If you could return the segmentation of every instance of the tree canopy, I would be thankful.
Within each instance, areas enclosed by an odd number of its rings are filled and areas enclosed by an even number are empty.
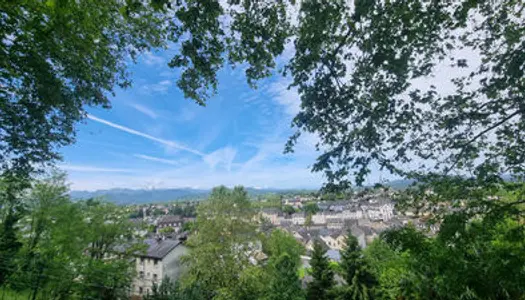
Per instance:
[[[40,167],[59,158],[56,147],[74,142],[74,125],[85,116],[85,106],[99,106],[110,107],[109,95],[113,94],[115,86],[127,87],[130,79],[125,69],[129,59],[135,59],[139,53],[150,48],[162,46],[165,39],[162,33],[162,24],[158,14],[150,6],[137,1],[105,1],[103,5],[96,1],[66,1],[54,0],[44,1],[32,0],[23,2],[2,1],[0,8],[2,15],[0,19],[0,81],[0,158],[2,170],[14,170],[18,173],[27,174]]]
[[[328,294],[334,285],[334,273],[330,266],[329,260],[326,254],[326,249],[324,249],[320,242],[316,241],[313,248],[310,261],[311,269],[310,273],[312,277],[312,281],[308,283],[307,290],[306,299],[311,300],[319,299],[320,300],[329,299],[333,297]]]
[[[5,239],[0,240],[6,247],[0,249],[1,287],[28,293],[28,299],[113,299],[127,296],[134,274],[134,256],[144,250],[145,245],[134,235],[134,228],[120,208],[113,205],[93,200],[88,201],[72,202],[67,193],[64,177],[60,175],[34,182],[34,187],[23,192],[19,200],[26,209],[17,222],[15,240]],[[13,243],[18,243],[18,247],[13,247]]]
[[[143,52],[172,43],[177,51],[168,66],[182,70],[176,83],[186,96],[202,106],[217,89],[217,72],[226,65],[243,65],[248,83],[255,88],[258,80],[271,75],[287,46],[293,51],[292,58],[279,63],[301,100],[300,111],[292,123],[297,130],[285,148],[291,152],[301,133],[316,135],[321,154],[311,170],[327,175],[325,199],[342,199],[351,184],[361,184],[373,169],[384,169],[398,176],[426,181],[397,203],[425,211],[441,227],[435,238],[410,227],[389,231],[364,254],[350,235],[339,266],[345,283],[339,296],[352,299],[384,298],[449,299],[465,298],[520,299],[524,292],[523,183],[502,182],[502,174],[519,178],[524,174],[525,84],[524,2],[511,0],[483,1],[348,1],[198,0],[104,1],[29,0],[0,2],[0,167],[3,174],[0,180],[0,285],[30,292],[32,299],[44,290],[57,299],[70,297],[108,299],[123,297],[133,275],[127,257],[131,252],[117,258],[106,259],[116,247],[130,241],[132,229],[115,206],[95,201],[72,203],[66,194],[63,178],[34,182],[32,188],[17,175],[28,175],[59,158],[58,147],[74,142],[74,125],[86,116],[86,106],[108,107],[116,87],[129,87],[130,79],[125,67]],[[189,243],[188,269],[181,293],[183,298],[254,299],[258,297],[298,299],[303,297],[296,272],[302,250],[286,233],[275,230],[261,246],[270,259],[266,267],[251,262],[259,247],[253,211],[244,189],[214,188],[209,200],[198,207],[197,220]],[[317,246],[312,264],[318,271],[309,287],[309,297],[326,298],[334,277],[324,254]],[[295,208],[286,205],[282,210],[291,215]],[[270,282],[267,292],[261,282]],[[304,208],[313,214],[314,206]],[[173,292],[167,288],[161,294]]]
[[[255,215],[245,190],[241,186],[230,190],[225,187],[216,187],[212,192],[208,200],[198,206],[195,232],[188,241],[190,252],[186,260],[188,267],[187,275],[184,280],[187,287],[200,283],[206,297],[217,297],[224,294],[231,295],[243,290],[238,278],[249,265],[249,259],[252,253],[256,237],[255,226],[252,220]]]
[[[301,110],[293,122],[299,131],[288,143],[291,148],[300,132],[317,133],[324,152],[313,167],[313,171],[324,171],[330,184],[346,186],[351,182],[361,183],[372,168],[389,170],[394,174],[411,177],[433,173],[444,175],[459,174],[483,177],[505,173],[523,175],[523,90],[524,45],[520,37],[524,29],[522,2],[505,0],[488,3],[473,1],[457,1],[453,3],[415,0],[411,1],[302,1],[300,8],[297,29],[294,41],[296,53],[287,67],[301,98]],[[445,72],[452,77],[443,77],[443,68],[450,68]]]
[[[3,169],[12,168],[29,172],[38,165],[59,158],[55,147],[72,143],[74,136],[74,124],[85,116],[85,105],[109,106],[108,97],[117,85],[124,87],[130,85],[125,65],[142,51],[172,43],[177,51],[168,66],[181,69],[178,85],[187,97],[202,105],[216,90],[218,82],[216,73],[225,65],[243,65],[248,83],[255,87],[256,81],[272,74],[278,60],[300,97],[302,108],[292,124],[298,129],[286,146],[289,152],[302,132],[314,133],[319,139],[319,148],[322,152],[312,170],[324,172],[328,178],[327,187],[361,184],[371,169],[383,169],[407,177],[418,177],[429,173],[486,176],[506,173],[520,176],[523,172],[523,85],[524,47],[520,37],[524,27],[521,1],[504,0],[488,3],[463,0],[452,4],[436,1],[306,1],[196,0],[106,1],[103,6],[94,1],[31,1],[20,3],[2,2],[0,68],[0,116],[2,144],[0,150]],[[280,58],[287,46],[294,55]],[[449,68],[449,77],[443,78],[443,67]]]
[[[123,88],[130,86],[130,77],[126,68],[139,54],[152,48],[165,47],[168,43],[175,44],[178,52],[169,63],[170,67],[183,69],[178,84],[186,96],[203,105],[217,86],[216,72],[228,62],[232,64],[247,63],[246,74],[249,83],[253,85],[257,79],[270,75],[270,69],[275,66],[274,58],[283,52],[289,30],[284,2],[264,1],[230,0],[225,2],[188,0],[184,1],[153,0],[147,1],[104,1],[103,5],[97,1],[30,0],[21,2],[3,0],[0,6],[0,36],[0,139],[0,158],[2,170],[11,170],[26,175],[59,158],[57,148],[74,142],[74,125],[86,116],[85,106],[110,107],[109,97],[114,93],[116,85]]]

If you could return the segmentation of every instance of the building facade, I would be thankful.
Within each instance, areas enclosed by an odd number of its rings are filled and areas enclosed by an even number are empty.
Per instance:
[[[142,296],[151,293],[153,285],[160,285],[165,277],[174,280],[180,275],[182,268],[180,262],[180,257],[186,253],[187,249],[180,241],[168,239],[164,240],[160,239],[148,239],[144,241],[148,245],[148,249],[145,254],[137,256],[135,260],[136,264],[136,269],[137,275],[133,282],[133,294],[135,295]]]

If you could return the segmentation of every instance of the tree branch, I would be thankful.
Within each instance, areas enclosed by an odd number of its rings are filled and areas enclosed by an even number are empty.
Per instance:
[[[455,167],[466,150],[466,147],[473,143],[475,141],[482,136],[489,132],[505,123],[517,115],[521,113],[521,110],[518,110],[503,119],[493,125],[489,127],[477,134],[469,140],[462,145],[460,153],[456,156],[456,158],[452,165],[446,170],[445,174],[447,174]]]

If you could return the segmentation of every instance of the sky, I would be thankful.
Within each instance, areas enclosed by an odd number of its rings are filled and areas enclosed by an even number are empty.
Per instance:
[[[301,139],[293,154],[283,154],[284,146],[288,138],[294,131],[291,127],[291,120],[299,110],[299,97],[295,91],[286,89],[290,80],[277,75],[259,82],[257,90],[247,86],[242,67],[233,69],[228,67],[220,71],[218,92],[202,107],[189,99],[185,99],[175,84],[180,71],[166,67],[173,51],[164,50],[145,53],[136,64],[130,64],[132,87],[124,90],[117,89],[115,97],[111,97],[112,109],[88,108],[88,118],[77,126],[77,143],[60,149],[64,159],[58,167],[67,171],[69,184],[73,190],[90,190],[120,188],[144,189],[157,188],[209,188],[222,184],[228,186],[242,185],[259,188],[319,188],[323,182],[323,174],[311,174],[310,168],[318,154],[315,150],[315,139],[312,135]]]
[[[129,64],[133,86],[125,90],[116,89],[116,96],[110,98],[112,109],[87,108],[88,118],[77,126],[77,143],[60,149],[65,160],[58,166],[67,172],[70,186],[72,190],[93,190],[117,188],[146,189],[157,188],[210,188],[220,185],[232,186],[239,185],[256,188],[315,189],[321,187],[325,179],[321,173],[311,173],[311,167],[320,153],[315,150],[317,138],[310,134],[303,134],[293,154],[283,154],[285,143],[295,130],[291,126],[292,119],[300,111],[300,100],[297,91],[288,89],[290,79],[277,74],[259,82],[257,90],[250,88],[246,82],[242,66],[235,68],[226,67],[218,73],[219,84],[217,93],[208,100],[205,107],[197,105],[194,101],[184,98],[176,83],[180,70],[168,68],[167,63],[176,52],[172,49],[144,53],[135,64]],[[467,74],[470,69],[452,72],[448,61],[442,61],[436,69],[435,76],[412,82],[414,86],[423,90],[431,84],[438,85],[438,90],[448,93],[455,90],[450,79],[463,73]],[[364,184],[369,185],[387,180],[397,179],[386,171],[381,171],[372,166],[370,174]],[[458,51],[454,56],[470,58],[468,61],[479,62],[479,55],[467,49]],[[277,62],[284,62],[293,55],[293,46],[288,46]]]

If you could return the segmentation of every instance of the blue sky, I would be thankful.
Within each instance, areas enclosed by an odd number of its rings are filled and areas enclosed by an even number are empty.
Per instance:
[[[303,138],[293,155],[283,155],[284,144],[291,133],[290,122],[299,109],[299,99],[296,93],[287,89],[287,80],[278,75],[260,82],[258,89],[253,90],[246,84],[242,67],[223,69],[219,75],[219,88],[217,94],[209,100],[206,107],[202,107],[183,96],[176,86],[178,71],[171,69],[166,65],[172,53],[166,51],[145,53],[136,64],[129,64],[134,86],[125,90],[116,90],[116,96],[111,99],[112,109],[88,108],[88,119],[77,126],[77,142],[61,150],[64,160],[59,167],[68,172],[71,188],[77,190],[89,190],[113,188],[167,188],[182,187],[209,188],[220,184],[283,188],[318,188],[324,180],[320,174],[312,174],[309,168],[315,160],[314,137]]]
[[[295,90],[287,90],[288,80],[278,75],[260,82],[258,89],[253,90],[246,83],[242,67],[223,69],[219,75],[219,88],[217,94],[209,100],[206,107],[202,107],[183,96],[176,86],[178,71],[167,67],[167,63],[174,52],[169,50],[145,53],[136,64],[130,64],[133,86],[125,90],[116,90],[116,96],[111,99],[112,109],[88,108],[88,119],[77,126],[77,142],[61,150],[64,160],[59,167],[68,172],[69,182],[73,190],[90,190],[116,188],[174,188],[178,187],[209,188],[222,184],[229,186],[240,185],[263,188],[319,188],[323,182],[323,174],[311,174],[310,168],[318,154],[315,150],[316,137],[306,134],[300,141],[294,154],[283,154],[285,142],[292,133],[291,120],[299,110],[299,98]],[[371,182],[383,175],[375,171],[370,178]]]

